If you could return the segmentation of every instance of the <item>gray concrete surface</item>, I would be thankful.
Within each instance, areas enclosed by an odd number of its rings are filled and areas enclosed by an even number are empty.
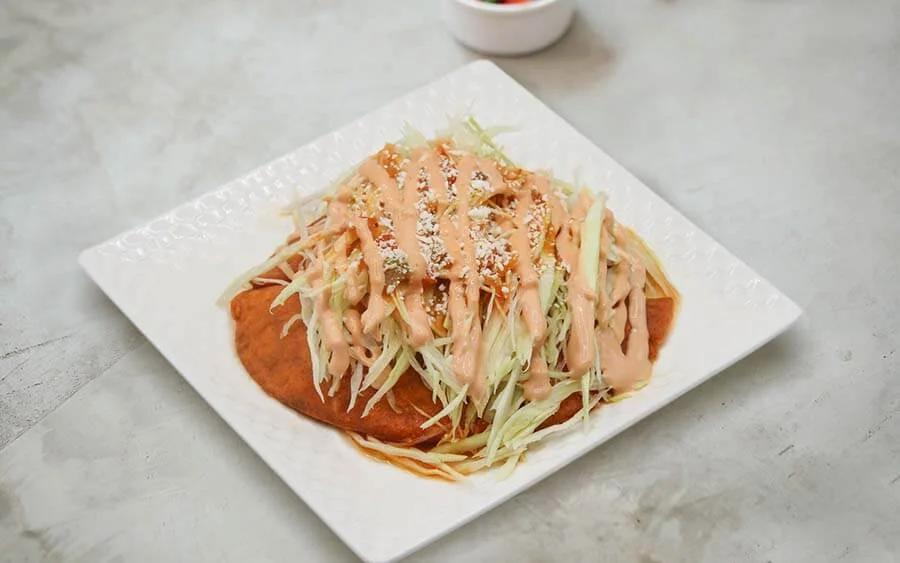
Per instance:
[[[582,0],[578,21],[560,44],[533,57],[497,61],[504,69],[805,308],[807,316],[785,336],[542,484],[414,556],[413,561],[882,562],[900,558],[900,383],[898,379],[900,242],[900,3],[892,0],[836,1]],[[0,561],[349,561],[354,557],[191,390],[75,265],[76,252],[267,161],[475,58],[445,35],[433,3],[420,1],[213,0],[138,2],[123,0],[6,0],[0,11]]]

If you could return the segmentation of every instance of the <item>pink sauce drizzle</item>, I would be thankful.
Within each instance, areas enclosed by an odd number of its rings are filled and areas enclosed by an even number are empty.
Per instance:
[[[510,236],[510,244],[517,256],[516,269],[519,279],[518,293],[522,307],[522,315],[532,340],[533,346],[530,361],[530,375],[523,385],[523,389],[526,399],[533,401],[542,400],[550,394],[551,386],[547,364],[539,352],[546,337],[547,326],[540,300],[539,279],[532,260],[532,250],[530,245],[527,219],[533,208],[532,188],[535,182],[530,177],[525,187],[518,193],[515,227]]]
[[[381,195],[394,221],[394,226],[397,232],[396,239],[399,247],[406,255],[411,272],[409,280],[404,288],[403,295],[408,313],[408,338],[413,347],[420,347],[433,337],[423,303],[422,281],[425,273],[425,262],[419,250],[416,235],[417,216],[415,206],[415,202],[418,197],[418,162],[411,160],[406,167],[406,177],[402,195],[395,181],[377,161],[369,159],[360,168],[360,174],[381,189]]]
[[[341,377],[349,366],[350,359],[349,354],[349,346],[344,336],[341,321],[330,306],[331,289],[323,289],[316,299],[316,310],[319,317],[325,343],[331,354],[328,366],[328,373],[334,377]],[[320,274],[312,279],[313,287],[320,290],[325,286]]]
[[[480,283],[474,253],[474,243],[471,238],[468,212],[470,183],[476,168],[475,158],[467,154],[460,160],[455,184],[458,225],[456,229],[447,229],[448,235],[444,240],[446,248],[455,247],[456,258],[451,268],[451,281],[448,307],[451,315],[452,327],[451,331],[453,360],[452,365],[454,374],[460,383],[469,386],[468,394],[476,399],[482,397],[485,390],[485,382],[481,367],[480,348],[481,333],[480,310]],[[445,232],[444,225],[453,223],[448,220],[440,223],[442,238]]]
[[[598,297],[590,290],[585,276],[597,274],[583,271],[583,265],[577,262],[572,268],[569,279],[567,297],[571,319],[571,325],[566,350],[567,367],[573,377],[582,377],[592,366],[596,350],[594,334],[595,310],[594,303]],[[593,201],[584,190],[572,212],[571,223],[572,240],[580,240],[580,227]]]
[[[361,317],[364,333],[380,338],[380,334],[377,330],[386,315],[386,307],[383,295],[385,284],[383,261],[380,251],[370,231],[365,219],[358,217],[352,217],[351,223],[355,229],[360,240],[364,260],[368,269],[369,287],[369,298],[366,310]]]
[[[635,262],[629,264],[629,274],[628,278],[630,289],[627,300],[628,317],[631,327],[626,351],[622,352],[620,338],[615,327],[608,327],[600,332],[600,340],[603,352],[601,360],[604,381],[618,392],[628,392],[639,382],[649,378],[652,368],[649,358],[649,335],[646,316],[646,296],[644,290],[646,282],[646,272],[642,264]],[[623,325],[621,331],[624,335],[624,322],[620,321]]]

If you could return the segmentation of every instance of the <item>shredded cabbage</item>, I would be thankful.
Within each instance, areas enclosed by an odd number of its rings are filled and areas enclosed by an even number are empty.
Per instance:
[[[478,450],[487,444],[489,432],[481,432],[481,433],[469,436],[459,440],[447,442],[439,445],[432,449],[433,452],[442,453],[466,453]]]
[[[424,134],[423,134],[406,121],[401,130],[403,136],[398,145],[408,153],[415,149],[423,146],[427,146],[428,141]]]
[[[218,305],[223,306],[230,302],[233,297],[243,289],[247,288],[251,280],[256,278],[274,268],[299,252],[302,246],[302,241],[299,240],[287,245],[261,264],[249,270],[240,276],[225,289],[222,294],[217,300]]]
[[[364,409],[362,416],[364,417],[368,415],[377,403],[397,382],[409,366],[409,353],[404,351],[400,355],[395,361],[393,368],[391,370],[387,379],[370,399]]]
[[[496,453],[499,449],[500,441],[506,444],[511,444],[517,439],[533,434],[538,427],[558,410],[563,400],[572,394],[578,391],[580,385],[578,381],[570,379],[556,384],[552,387],[550,396],[541,401],[529,403],[516,409],[506,420],[497,433],[492,443],[489,439],[487,460],[491,464],[495,459]]]
[[[347,411],[345,412],[351,412],[356,403],[363,380],[363,364],[359,361],[354,367],[350,382],[350,396]]]
[[[435,424],[444,417],[449,416],[461,406],[465,398],[468,391],[468,385],[465,385],[451,402],[449,402],[445,408],[428,420],[420,425],[420,428],[426,429]]]
[[[466,460],[466,456],[462,454],[427,452],[413,448],[406,448],[394,446],[380,441],[374,438],[365,438],[355,433],[350,434],[356,442],[363,446],[389,455],[414,459],[428,463],[454,462]]]

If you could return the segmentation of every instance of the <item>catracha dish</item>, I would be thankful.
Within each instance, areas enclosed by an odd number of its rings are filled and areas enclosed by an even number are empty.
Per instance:
[[[299,413],[348,432],[353,442],[369,454],[420,474],[453,479],[496,465],[510,472],[532,445],[585,420],[598,405],[623,399],[649,382],[653,363],[673,325],[679,297],[654,255],[637,234],[617,221],[604,193],[565,184],[548,174],[519,167],[503,154],[488,132],[471,117],[451,124],[438,138],[429,140],[414,130],[357,165],[326,192],[289,207],[296,230],[274,254],[234,282],[223,297],[233,316],[237,354],[247,371],[266,393]]]

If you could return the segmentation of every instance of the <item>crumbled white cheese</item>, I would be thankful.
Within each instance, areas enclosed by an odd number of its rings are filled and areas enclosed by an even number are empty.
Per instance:
[[[486,206],[479,206],[473,208],[469,210],[468,215],[471,220],[477,223],[483,223],[490,219],[493,211],[490,207]]]

